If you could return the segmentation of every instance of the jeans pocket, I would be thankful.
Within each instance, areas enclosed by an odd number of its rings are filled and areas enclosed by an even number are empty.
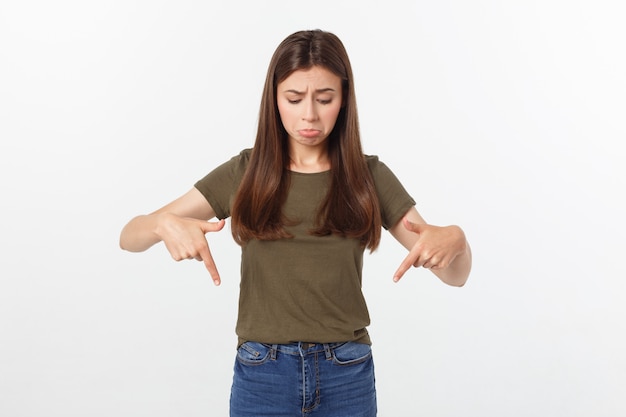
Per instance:
[[[345,366],[353,365],[361,363],[371,358],[372,356],[371,346],[367,344],[352,342],[347,342],[333,349],[333,362],[338,365]]]
[[[266,362],[270,358],[271,348],[261,343],[253,342],[246,342],[241,345],[237,351],[237,359],[240,363],[251,366],[260,365]]]

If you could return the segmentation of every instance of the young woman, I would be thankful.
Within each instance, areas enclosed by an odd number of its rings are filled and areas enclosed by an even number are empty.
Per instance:
[[[261,103],[256,144],[210,172],[184,195],[151,214],[134,217],[121,231],[120,246],[128,251],[143,251],[162,240],[175,260],[192,259],[202,260],[217,286],[221,282],[205,234],[222,230],[225,218],[230,217],[233,238],[242,248],[240,299],[236,331],[239,341],[231,394],[231,416],[313,416],[368,417],[377,415],[372,356],[367,330],[369,315],[361,290],[362,262],[364,249],[375,250],[384,227],[410,252],[392,278],[397,282],[411,266],[427,268],[448,285],[463,286],[471,269],[471,253],[463,231],[457,226],[440,227],[427,224],[414,207],[415,203],[390,170],[376,157],[362,154],[351,66],[342,42],[333,34],[317,30],[293,33],[278,46],[270,62]]]

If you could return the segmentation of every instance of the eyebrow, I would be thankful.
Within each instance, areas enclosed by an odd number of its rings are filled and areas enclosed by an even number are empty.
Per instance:
[[[329,88],[323,88],[315,90],[316,93],[333,92],[337,91],[336,90],[332,88],[328,87]],[[283,91],[286,93],[293,93],[299,95],[306,94],[303,92],[301,92],[294,89],[290,89]]]

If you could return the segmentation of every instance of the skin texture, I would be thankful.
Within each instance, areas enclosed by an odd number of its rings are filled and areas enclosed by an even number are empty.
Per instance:
[[[288,141],[292,170],[306,173],[321,172],[330,169],[327,138],[333,128],[342,104],[341,79],[322,67],[312,67],[311,69],[295,71],[277,86],[277,103],[282,122],[289,136]],[[225,221],[209,222],[215,215],[214,210],[198,190],[193,188],[182,196],[152,213],[135,217],[123,228],[120,237],[120,248],[133,252],[144,251],[162,240],[174,260],[195,259],[204,263],[215,284],[219,285],[221,280],[208,243],[207,234],[221,231]],[[457,226],[429,226],[413,206],[402,219],[390,229],[391,233],[409,252],[392,277],[397,283],[411,267],[422,267],[430,270],[445,283],[454,286],[464,286],[471,268],[471,251],[462,229]]]
[[[471,251],[461,227],[455,226],[436,226],[427,224],[413,206],[406,214],[403,219],[390,229],[392,236],[408,249],[409,253],[394,274],[393,279],[397,283],[411,266],[429,269],[445,283],[454,286],[463,286],[467,280],[471,267]]]
[[[206,236],[207,233],[221,231],[225,223],[223,219],[215,223],[206,221],[215,217],[215,213],[213,209],[200,192],[193,188],[185,194],[163,207],[152,213],[135,217],[124,227],[120,236],[120,248],[133,252],[141,252],[162,241],[174,260],[179,261],[187,259],[195,259],[203,262],[215,284],[219,285],[221,280],[210,250]]]

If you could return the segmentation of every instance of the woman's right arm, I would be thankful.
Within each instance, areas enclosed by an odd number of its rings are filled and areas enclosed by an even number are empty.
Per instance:
[[[213,222],[206,221],[216,216],[215,212],[207,200],[196,188],[192,188],[190,191],[165,206],[150,214],[138,216],[130,220],[122,230],[120,237],[120,247],[131,252],[140,252],[146,250],[162,240],[175,261],[186,259],[193,259],[202,260],[217,286],[220,282],[220,277],[212,257],[205,234],[221,230],[225,221]]]

